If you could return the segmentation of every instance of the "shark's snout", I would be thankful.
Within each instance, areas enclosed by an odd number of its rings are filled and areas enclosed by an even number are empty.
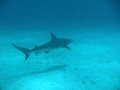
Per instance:
[[[73,42],[73,40],[70,40],[70,42]]]
[[[69,43],[73,42],[73,40],[69,39],[68,42]]]

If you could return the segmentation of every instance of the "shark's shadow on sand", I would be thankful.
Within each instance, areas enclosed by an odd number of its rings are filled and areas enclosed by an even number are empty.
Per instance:
[[[69,65],[64,65],[66,64],[62,65],[50,66],[49,68],[39,71],[35,71],[23,74],[14,76],[14,77],[9,78],[9,79],[14,78],[20,78],[25,77],[31,75],[36,75],[37,74],[50,72],[58,70],[63,70]]]
[[[35,71],[23,74],[19,75],[14,75],[16,76],[9,77],[5,79],[4,80],[8,82],[9,82],[9,79],[11,83],[11,80],[21,79],[28,76],[28,77],[31,76],[32,76],[39,74],[39,75],[43,73],[46,73],[59,70],[64,70],[68,65],[63,64],[65,65],[63,65],[59,65],[53,66],[49,66],[49,69],[47,66],[47,69],[44,69],[39,71]],[[3,90],[3,88],[7,88],[3,85],[0,85],[0,90]],[[35,77],[36,77],[37,76],[35,76]]]

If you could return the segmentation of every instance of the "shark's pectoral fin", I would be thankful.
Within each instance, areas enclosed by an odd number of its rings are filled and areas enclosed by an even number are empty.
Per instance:
[[[66,45],[67,46],[63,46],[63,48],[65,48],[69,50],[71,50],[71,48]]]
[[[50,51],[45,51],[46,54],[50,53],[48,52]]]

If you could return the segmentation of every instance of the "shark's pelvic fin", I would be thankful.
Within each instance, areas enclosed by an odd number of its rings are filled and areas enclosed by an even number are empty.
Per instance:
[[[52,32],[51,34],[51,41],[55,39],[57,39],[57,38]]]
[[[35,52],[35,55],[37,55],[42,52]]]
[[[63,46],[63,48],[65,48],[69,50],[71,50],[71,48],[66,45],[67,46]]]
[[[25,61],[29,58],[30,54],[31,53],[29,49],[24,48],[16,45],[12,43],[12,45],[22,52],[26,55],[25,60]]]

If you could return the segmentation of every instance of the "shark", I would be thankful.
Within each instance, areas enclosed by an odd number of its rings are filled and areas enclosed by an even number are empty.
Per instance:
[[[34,52],[35,53],[37,54],[41,52],[45,52],[46,54],[50,52],[52,50],[59,48],[65,48],[69,50],[71,50],[71,48],[67,45],[70,44],[72,41],[73,43],[73,40],[65,38],[60,38],[56,37],[56,35],[52,33],[51,34],[51,40],[48,42],[39,46],[35,46],[33,49],[29,49],[15,45],[16,44],[12,43],[11,44],[23,53],[25,54],[25,60],[23,61],[25,61],[29,58],[30,54]]]

